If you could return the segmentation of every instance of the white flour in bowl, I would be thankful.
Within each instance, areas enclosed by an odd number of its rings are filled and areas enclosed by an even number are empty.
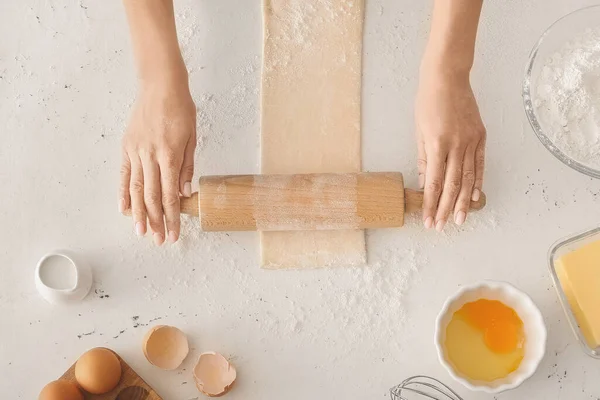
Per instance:
[[[594,169],[600,169],[600,28],[588,29],[582,35],[568,42],[558,51],[547,59],[541,71],[536,87],[534,104],[545,134],[553,141],[554,145],[571,158]]]

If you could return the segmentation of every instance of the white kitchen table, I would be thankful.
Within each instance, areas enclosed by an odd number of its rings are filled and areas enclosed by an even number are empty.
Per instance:
[[[595,1],[575,0],[485,1],[472,80],[489,134],[485,186],[489,206],[460,229],[450,226],[443,235],[424,230],[414,217],[403,229],[368,232],[369,267],[292,271],[268,271],[259,269],[259,242],[257,233],[200,234],[192,220],[184,221],[185,236],[178,245],[158,248],[134,235],[131,221],[117,213],[120,140],[135,93],[135,75],[124,14],[120,1],[64,0],[0,1],[0,253],[0,393],[3,399],[33,400],[43,385],[61,375],[81,353],[92,347],[107,346],[118,352],[167,400],[201,399],[189,372],[201,351],[216,350],[229,357],[238,369],[238,382],[226,399],[260,400],[283,399],[381,399],[389,397],[389,388],[411,375],[426,374],[440,378],[468,399],[600,399],[600,361],[589,358],[580,349],[563,314],[549,276],[546,255],[551,244],[562,237],[600,222],[600,182],[578,174],[556,161],[535,138],[524,115],[520,90],[528,53],[544,29],[558,17]],[[259,97],[262,30],[260,0],[182,0],[176,2],[180,38],[198,108],[199,140],[196,171],[205,174],[257,173],[259,169]],[[434,320],[445,299],[460,287],[483,279],[507,280],[528,293],[542,310],[549,332],[546,356],[535,375],[516,390],[494,396],[469,392],[451,379],[438,362],[433,342]],[[431,1],[397,0],[367,0],[364,55],[363,122],[364,169],[370,171],[400,170],[410,185],[416,184],[413,108],[419,60],[427,36]],[[35,264],[44,253],[55,248],[71,248],[87,258],[94,270],[94,288],[85,301],[73,306],[50,306],[36,294],[33,276]],[[141,351],[141,340],[149,325],[172,324],[187,332],[193,349],[180,371],[163,372],[148,364]]]

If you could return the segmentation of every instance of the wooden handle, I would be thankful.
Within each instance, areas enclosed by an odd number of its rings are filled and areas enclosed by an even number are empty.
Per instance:
[[[423,192],[404,188],[402,173],[392,172],[373,173],[274,175],[209,176],[200,178],[200,190],[189,198],[181,198],[181,213],[199,216],[203,231],[255,231],[360,229],[400,227],[404,224],[404,214],[422,210]],[[486,196],[482,193],[479,200],[471,203],[471,211],[482,209],[486,203]]]
[[[421,212],[423,205],[423,199],[424,195],[423,191],[419,191],[410,189],[405,189],[405,213]],[[485,194],[481,191],[480,198],[476,201],[470,201],[470,211],[478,211],[484,208],[486,204],[486,198]]]
[[[199,209],[198,192],[192,193],[191,197],[187,198],[183,197],[180,198],[180,212],[184,214],[195,216],[199,216]]]
[[[180,213],[193,216],[199,216],[199,209],[198,194],[197,192],[192,194],[189,198],[184,197],[180,197]],[[130,208],[126,210],[124,210],[123,215],[128,216],[132,216],[132,212]]]

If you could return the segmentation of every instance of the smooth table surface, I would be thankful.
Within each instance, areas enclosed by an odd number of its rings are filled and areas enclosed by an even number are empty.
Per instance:
[[[238,370],[238,382],[227,399],[386,399],[389,388],[411,375],[430,374],[446,382],[469,399],[493,399],[490,395],[466,393],[438,364],[433,343],[434,320],[445,299],[463,285],[483,279],[508,280],[529,294],[541,309],[549,329],[548,352],[536,375],[515,391],[495,396],[499,399],[595,399],[600,397],[600,361],[585,356],[578,346],[559,305],[546,264],[546,253],[554,240],[598,223],[600,215],[600,182],[580,175],[559,163],[538,143],[525,118],[520,95],[521,81],[529,51],[543,30],[561,15],[594,1],[573,0],[486,1],[472,80],[489,133],[485,187],[489,208],[471,219],[463,229],[449,227],[444,235],[424,231],[414,218],[403,229],[368,232],[369,268],[297,271],[261,271],[257,233],[202,234],[192,229],[198,222],[185,221],[186,235],[178,245],[154,248],[150,241],[135,238],[130,220],[117,214],[120,140],[135,93],[135,74],[121,2],[23,0],[0,2],[0,184],[2,195],[0,243],[0,391],[5,399],[33,399],[44,384],[60,376],[86,349],[102,345],[116,350],[164,399],[200,399],[189,370],[202,351],[216,350],[231,358]],[[257,173],[259,169],[259,100],[261,33],[260,2],[243,0],[182,0],[176,2],[181,41],[198,109],[199,142],[196,171],[205,174]],[[363,102],[363,150],[365,171],[404,171],[408,187],[416,184],[413,106],[419,60],[428,30],[430,1],[367,0]],[[92,293],[80,304],[68,307],[50,307],[35,291],[33,273],[38,258],[53,248],[70,248],[83,254],[94,267],[95,281]],[[155,323],[176,325],[188,334],[193,349],[182,370],[166,373],[151,366],[141,354],[142,336]]]

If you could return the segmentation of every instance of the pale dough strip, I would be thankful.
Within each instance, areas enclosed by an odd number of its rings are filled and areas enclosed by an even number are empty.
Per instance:
[[[264,46],[263,58],[261,144],[262,156],[262,174],[276,174],[331,172],[359,172],[361,168],[361,77],[364,0],[263,0]],[[365,236],[363,230],[333,231],[261,232],[262,266],[270,269],[360,265],[366,262]]]

